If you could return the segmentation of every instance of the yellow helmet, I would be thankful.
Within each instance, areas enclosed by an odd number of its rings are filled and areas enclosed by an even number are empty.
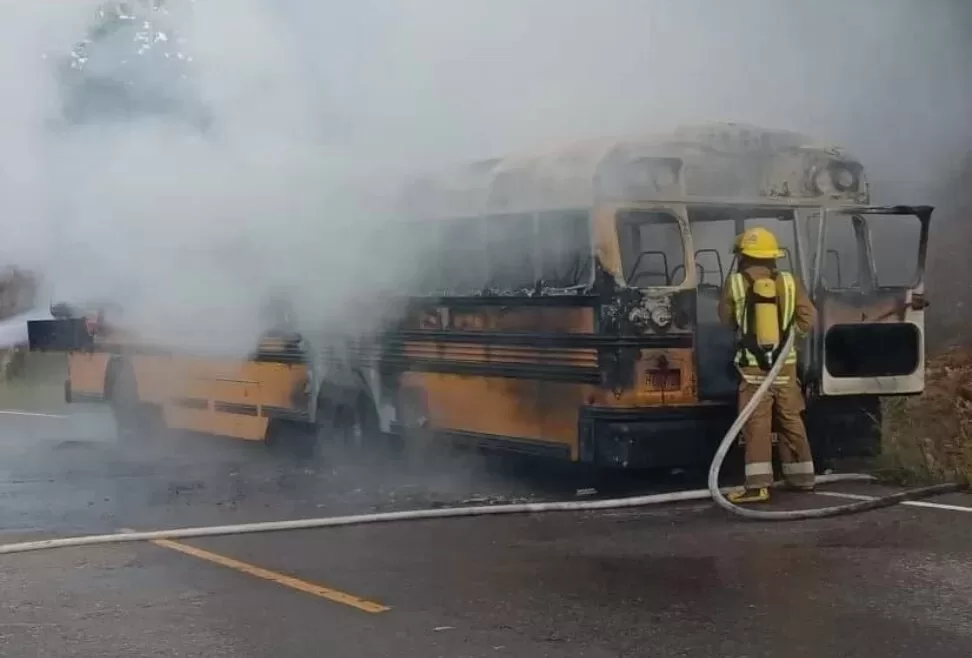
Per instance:
[[[749,257],[757,259],[774,259],[783,257],[784,253],[779,247],[777,240],[773,233],[764,227],[754,227],[746,231],[737,237],[735,247],[737,252]]]

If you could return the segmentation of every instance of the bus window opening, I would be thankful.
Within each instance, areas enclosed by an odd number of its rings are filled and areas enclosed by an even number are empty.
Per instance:
[[[556,211],[540,213],[537,224],[537,231],[539,238],[540,275],[546,286],[553,288],[569,288],[584,285],[590,282],[593,271],[592,267],[593,263],[589,216],[587,212]]]
[[[736,237],[744,230],[759,226],[770,230],[777,238],[784,255],[776,261],[780,270],[797,272],[796,225],[790,212],[778,216],[748,217],[736,209],[712,207],[697,207],[690,210],[689,219],[695,251],[696,270],[700,286],[721,286],[730,272],[735,271],[737,264],[733,248]]]
[[[484,220],[486,249],[489,265],[489,287],[500,290],[519,290],[532,287],[536,280],[534,247],[535,243],[534,220],[532,215],[507,216],[491,217]]]
[[[775,236],[784,255],[776,261],[779,270],[797,273],[796,259],[796,226],[791,215],[787,214],[779,217],[769,217],[749,218],[744,221],[744,229],[750,229],[756,227],[762,227],[767,229]]]
[[[725,209],[703,207],[689,210],[689,220],[695,252],[696,271],[700,287],[713,287],[720,288],[728,275],[735,265],[734,261],[733,246],[736,235],[736,223],[731,213]]]
[[[884,287],[909,287],[915,284],[919,277],[919,259],[921,235],[921,221],[913,215],[900,215],[868,214],[866,220],[870,241],[871,249],[878,285]]]
[[[828,289],[849,289],[861,287],[866,264],[860,232],[863,228],[861,220],[848,215],[832,213],[827,215],[827,222],[822,267],[822,282]]]
[[[685,282],[685,249],[681,229],[675,217],[668,213],[653,211],[624,211],[618,215],[618,229],[622,266],[626,283],[631,286],[640,288],[678,286]]]
[[[446,294],[462,296],[475,294],[482,291],[486,282],[486,255],[483,249],[484,233],[480,218],[449,221],[441,230],[441,240],[439,244],[440,286]]]

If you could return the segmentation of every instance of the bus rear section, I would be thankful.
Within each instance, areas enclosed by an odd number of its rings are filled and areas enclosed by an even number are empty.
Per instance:
[[[117,419],[120,433],[129,436],[160,427],[196,433],[215,435],[250,441],[266,441],[280,423],[312,424],[314,420],[309,400],[310,372],[302,342],[295,336],[266,336],[249,358],[230,358],[191,354],[157,348],[135,341],[120,331],[84,318],[59,318],[28,323],[31,349],[35,351],[63,351],[68,353],[68,374],[65,384],[65,401],[104,403],[110,405]]]

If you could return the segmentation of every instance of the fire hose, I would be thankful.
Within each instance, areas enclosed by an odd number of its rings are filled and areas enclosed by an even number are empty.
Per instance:
[[[785,521],[815,519],[853,514],[892,506],[902,502],[963,490],[968,486],[960,483],[948,483],[912,489],[868,500],[836,506],[795,510],[758,510],[737,505],[727,499],[717,483],[723,463],[736,437],[779,374],[786,357],[793,346],[794,336],[791,331],[783,348],[763,381],[723,438],[712,461],[708,474],[708,488],[704,489],[591,501],[566,501],[426,509],[344,516],[138,532],[128,532],[49,539],[0,545],[0,554],[20,553],[47,549],[112,544],[145,541],[181,539],[382,523],[452,518],[555,512],[576,512],[645,507],[658,504],[712,499],[722,508],[735,515],[752,520],[769,521]],[[835,474],[819,476],[815,479],[820,484],[847,481],[873,481],[873,476],[862,474]]]
[[[849,515],[892,506],[904,501],[925,498],[963,490],[968,484],[955,482],[939,484],[912,489],[864,501],[834,506],[795,510],[759,510],[737,505],[728,500],[719,488],[718,479],[723,463],[737,436],[777,378],[794,343],[795,331],[789,331],[788,336],[774,363],[750,400],[738,414],[736,419],[724,436],[711,463],[708,474],[708,491],[717,505],[731,513],[751,520],[772,521],[803,520]]]

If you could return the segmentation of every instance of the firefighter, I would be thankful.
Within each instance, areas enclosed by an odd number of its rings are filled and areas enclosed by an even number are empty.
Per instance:
[[[720,320],[736,332],[737,342],[734,364],[740,375],[738,402],[740,410],[748,403],[776,359],[790,331],[796,331],[796,337],[806,336],[812,329],[816,318],[816,310],[800,281],[790,273],[778,269],[776,260],[784,255],[773,233],[761,226],[744,231],[734,243],[739,268],[726,279],[719,306]],[[791,488],[808,491],[813,490],[815,479],[814,464],[802,415],[805,405],[797,373],[797,356],[795,346],[787,357],[778,377],[743,428],[745,444],[745,491],[730,495],[730,501],[737,503],[769,501],[769,488],[774,478],[772,460],[772,429],[774,416],[779,429],[778,442],[784,479]]]

